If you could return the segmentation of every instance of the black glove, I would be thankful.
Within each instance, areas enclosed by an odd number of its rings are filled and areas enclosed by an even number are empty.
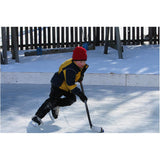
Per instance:
[[[80,99],[84,102],[88,100],[88,98],[81,92],[79,95]]]
[[[78,81],[79,82],[83,81],[84,75],[81,75],[81,76]]]
[[[88,100],[88,98],[82,93],[84,92],[80,92],[82,91],[77,87],[75,87],[71,92],[79,96],[82,101],[84,102]]]

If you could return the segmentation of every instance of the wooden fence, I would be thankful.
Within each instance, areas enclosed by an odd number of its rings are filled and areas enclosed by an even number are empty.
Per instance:
[[[46,48],[59,48],[74,47],[79,45],[82,46],[82,44],[86,42],[95,46],[97,46],[104,45],[105,41],[106,29],[106,27],[6,27],[7,49],[7,50],[11,50],[13,43],[12,35],[13,33],[13,28],[16,29],[17,36],[18,50],[38,49],[37,48],[37,47]],[[120,36],[122,44],[123,45],[136,45],[148,43],[149,44],[159,44],[160,31],[160,27],[120,27]],[[115,27],[108,27],[109,29],[109,42],[114,44],[115,40]],[[2,47],[2,42],[0,45],[1,49]],[[0,37],[2,37],[1,34],[0,32]]]

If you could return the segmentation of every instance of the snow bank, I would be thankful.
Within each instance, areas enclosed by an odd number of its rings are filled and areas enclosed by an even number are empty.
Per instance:
[[[84,82],[87,85],[109,85],[132,86],[142,86],[157,87],[159,84],[159,45],[138,45],[136,46],[124,46],[124,50],[123,55],[124,59],[118,59],[118,54],[116,50],[109,48],[109,54],[103,54],[104,46],[96,47],[96,50],[91,50],[87,51],[88,57],[87,64],[89,64],[89,68],[86,72]],[[20,63],[16,63],[11,59],[11,55],[12,54],[8,53],[9,63],[8,65],[1,65],[2,77],[1,83],[14,83],[45,84],[49,84],[50,80],[53,75],[58,69],[59,65],[67,59],[72,58],[72,52],[56,54],[48,55],[34,56],[24,57],[24,51],[20,51]]]

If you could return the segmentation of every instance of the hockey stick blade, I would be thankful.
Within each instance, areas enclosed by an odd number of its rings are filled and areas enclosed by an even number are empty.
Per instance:
[[[104,129],[102,127],[92,126],[91,130],[94,132],[103,133],[104,133]]]

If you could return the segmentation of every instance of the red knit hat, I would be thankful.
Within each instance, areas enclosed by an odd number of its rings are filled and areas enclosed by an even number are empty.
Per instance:
[[[80,60],[78,61],[82,60],[80,61],[86,61],[87,59],[87,53],[85,52],[87,52],[85,48],[81,47],[76,47],[73,51],[72,59],[76,61]]]

